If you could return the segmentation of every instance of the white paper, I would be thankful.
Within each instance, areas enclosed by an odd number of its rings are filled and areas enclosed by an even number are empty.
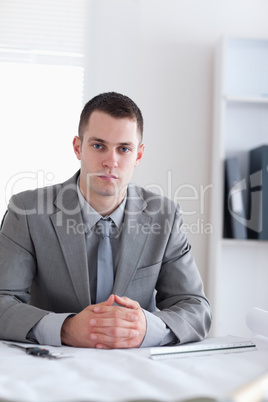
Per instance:
[[[268,337],[268,311],[255,307],[256,308],[252,308],[247,314],[246,317],[246,321],[248,328],[256,334]]]

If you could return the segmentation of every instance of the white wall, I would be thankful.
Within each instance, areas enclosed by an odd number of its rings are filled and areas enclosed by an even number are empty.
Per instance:
[[[209,211],[208,198],[210,190],[205,193],[205,202],[203,207],[202,192],[210,183],[210,167],[212,132],[213,52],[218,41],[223,34],[259,37],[268,37],[268,0],[86,0],[88,5],[87,26],[87,63],[85,75],[85,101],[102,91],[115,90],[126,94],[133,98],[142,109],[145,121],[145,138],[146,150],[143,162],[137,169],[134,178],[136,183],[163,191],[173,198],[175,193],[180,197],[192,197],[188,200],[179,200],[184,210],[194,215],[185,215],[185,219],[194,233],[189,234],[190,241],[203,278],[206,279],[207,247],[209,235],[202,233],[209,222]],[[15,101],[18,97],[17,88],[11,79],[11,95],[9,100],[4,99],[1,107],[10,122],[10,132],[1,132],[2,157],[0,162],[1,172],[1,202],[5,200],[4,187],[12,175],[20,169],[34,171],[41,169],[47,172],[53,172],[57,180],[66,179],[78,166],[72,148],[71,141],[76,132],[76,125],[72,127],[63,125],[67,113],[55,113],[55,121],[49,121],[45,115],[45,130],[42,129],[42,143],[39,142],[42,119],[36,126],[36,140],[27,140],[27,122],[18,115]],[[66,97],[71,99],[75,93],[66,82]],[[51,89],[47,102],[54,93]],[[19,95],[22,103],[24,94]],[[20,130],[14,130],[14,123]],[[29,120],[32,115],[29,109]],[[1,216],[4,211],[4,206],[1,210]],[[3,81],[10,78],[5,76]]]
[[[268,1],[264,0],[91,0],[89,4],[87,65],[85,77],[85,101],[100,92],[114,90],[132,97],[142,109],[145,121],[145,138],[146,150],[143,161],[137,169],[133,181],[138,184],[162,189],[165,193],[173,198],[176,193],[186,214],[185,217],[194,254],[203,277],[206,282],[207,252],[209,236],[206,232],[211,230],[209,219],[209,200],[211,180],[210,168],[212,133],[213,88],[213,61],[214,49],[222,35],[268,37]]]

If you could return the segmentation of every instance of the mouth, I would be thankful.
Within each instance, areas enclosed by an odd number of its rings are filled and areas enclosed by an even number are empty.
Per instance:
[[[102,175],[98,175],[99,178],[106,181],[113,181],[118,179],[118,177],[114,175],[104,174],[100,174]]]

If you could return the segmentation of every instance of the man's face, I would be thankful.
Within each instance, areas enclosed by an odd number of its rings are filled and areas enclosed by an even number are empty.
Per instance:
[[[81,162],[80,187],[87,201],[94,204],[103,197],[112,197],[110,201],[119,204],[122,200],[125,194],[127,186],[132,176],[134,168],[141,160],[144,150],[144,145],[139,145],[139,138],[136,121],[125,118],[115,118],[101,111],[94,111],[91,115],[86,129],[84,135],[82,143],[79,137],[75,137],[73,143],[75,153],[77,157]]]

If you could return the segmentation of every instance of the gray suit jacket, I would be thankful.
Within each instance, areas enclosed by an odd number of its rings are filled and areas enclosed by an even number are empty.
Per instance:
[[[68,312],[73,313],[79,312],[91,303],[88,268],[83,224],[76,186],[78,172],[65,183],[49,187],[21,193],[11,198],[8,211],[3,221],[0,237],[0,338],[26,342],[27,333],[37,322],[49,312],[62,313]],[[182,218],[180,209],[171,201],[140,188],[129,185],[128,197],[123,225],[122,241],[113,290],[114,294],[128,297],[139,302],[141,307],[158,315],[175,334],[180,342],[201,340],[207,333],[210,327],[211,320],[209,303],[204,295],[202,281],[190,251],[187,239],[181,228]]]

